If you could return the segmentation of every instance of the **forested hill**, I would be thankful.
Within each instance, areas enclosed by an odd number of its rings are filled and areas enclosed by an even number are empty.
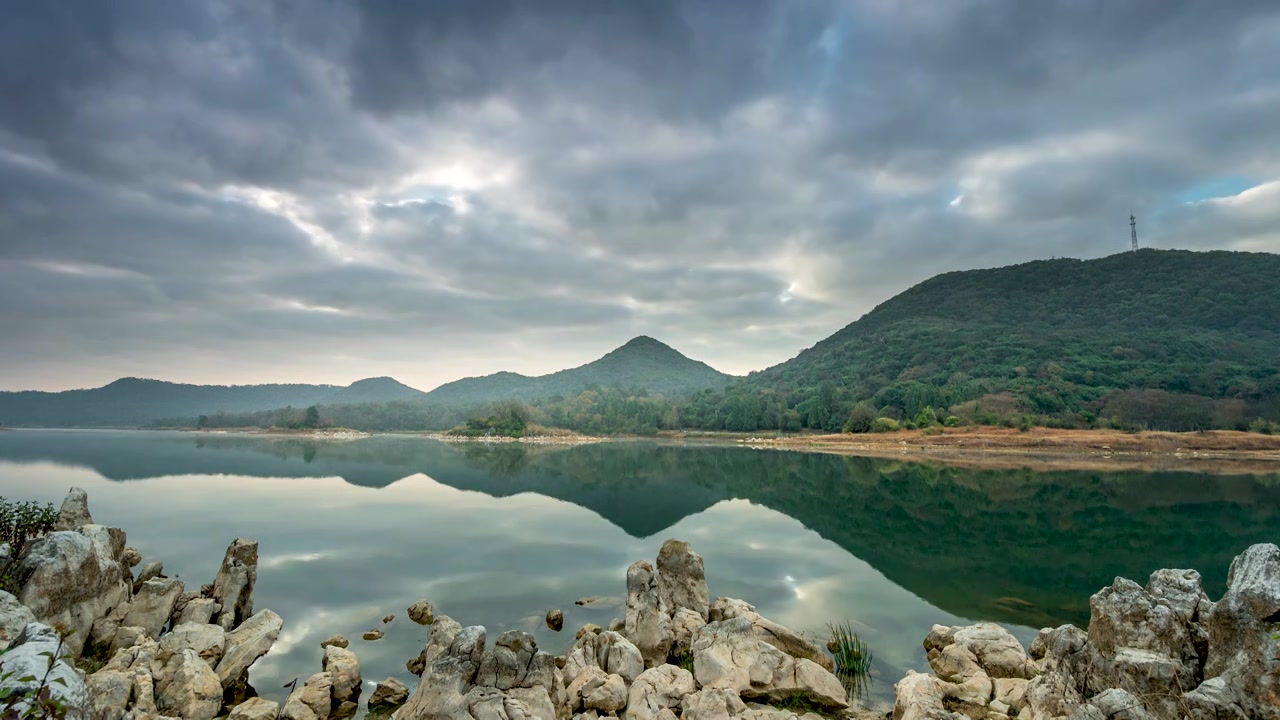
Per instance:
[[[100,388],[54,392],[0,392],[0,425],[62,427],[143,426],[162,418],[195,417],[201,414],[250,412],[290,406],[303,407],[319,404],[369,403],[420,398],[424,393],[386,377],[360,380],[347,387],[327,385],[279,384],[237,386],[194,385],[135,378],[123,378]]]
[[[865,401],[877,409],[911,416],[927,405],[941,413],[954,406],[975,402],[998,414],[1014,411],[1087,423],[1100,413],[1112,414],[1105,404],[1152,401],[1155,395],[1120,397],[1112,391],[1144,389],[1230,401],[1212,410],[1238,419],[1248,415],[1277,415],[1280,386],[1280,255],[1255,253],[1140,250],[1094,260],[1047,260],[994,269],[945,273],[907,290],[793,359],[749,377],[742,388],[777,390],[798,395],[806,406],[805,420],[834,429],[842,422],[850,402]],[[983,407],[960,407],[981,414]]]
[[[668,396],[688,394],[702,390],[724,388],[732,378],[701,362],[690,359],[671,347],[650,337],[639,336],[589,364],[542,376],[532,377],[506,372],[480,377],[463,379],[440,386],[425,395],[429,402],[457,406],[476,406],[507,399],[527,401],[578,394],[593,386],[620,386]]]

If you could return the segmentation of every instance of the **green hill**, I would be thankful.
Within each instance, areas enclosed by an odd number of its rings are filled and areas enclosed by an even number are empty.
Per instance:
[[[1018,412],[1088,423],[1101,414],[1129,414],[1138,424],[1146,414],[1213,416],[1217,425],[1232,425],[1256,415],[1275,417],[1280,406],[1280,255],[1255,253],[1141,250],[1089,261],[1065,259],[1039,261],[1008,267],[941,274],[905,291],[793,359],[750,376],[736,390],[789,392],[808,425],[838,429],[853,402],[868,401],[878,410],[910,417],[926,406],[995,415]]]
[[[347,387],[327,385],[278,384],[236,386],[194,385],[135,378],[124,378],[99,388],[54,392],[0,392],[0,425],[54,427],[144,426],[163,418],[195,418],[201,414],[250,412],[290,406],[299,407],[328,403],[362,403],[414,399],[424,394],[389,378],[374,378],[358,381]]]
[[[468,378],[445,384],[426,394],[427,402],[459,406],[476,406],[508,399],[527,401],[577,394],[593,386],[609,387],[614,386],[641,389],[649,393],[667,395],[681,395],[707,389],[722,388],[730,382],[731,376],[719,372],[704,363],[690,359],[674,349],[650,337],[641,336],[631,340],[597,360],[582,366],[536,377],[530,377],[508,372],[473,378]]]

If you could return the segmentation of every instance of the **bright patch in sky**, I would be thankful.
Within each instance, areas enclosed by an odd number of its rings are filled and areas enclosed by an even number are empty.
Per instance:
[[[1224,176],[1226,177],[1211,178],[1190,187],[1184,190],[1176,196],[1177,202],[1184,204],[1195,203],[1214,198],[1225,197],[1237,195],[1257,185],[1255,180],[1242,176]]]

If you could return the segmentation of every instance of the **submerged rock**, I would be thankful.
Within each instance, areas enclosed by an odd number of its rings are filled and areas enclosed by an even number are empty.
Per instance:
[[[434,614],[432,603],[424,599],[417,602],[410,606],[407,610],[408,617],[414,622],[421,625],[432,625]]]
[[[562,630],[564,623],[564,619],[562,611],[558,609],[551,609],[546,616],[546,623],[547,627],[557,632]]]

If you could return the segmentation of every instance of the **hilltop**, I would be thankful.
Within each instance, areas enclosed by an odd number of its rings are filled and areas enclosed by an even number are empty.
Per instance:
[[[103,387],[56,392],[0,392],[0,424],[15,426],[76,427],[143,426],[163,418],[188,417],[193,419],[200,414],[252,412],[289,406],[304,407],[317,404],[379,402],[411,399],[423,396],[422,392],[385,377],[360,380],[348,386],[297,384],[273,384],[232,386],[184,384],[130,377],[117,380]]]
[[[689,358],[673,348],[651,337],[639,336],[594,361],[581,366],[535,377],[506,372],[447,383],[426,394],[426,401],[454,405],[480,405],[502,400],[518,400],[527,401],[576,394],[592,386],[634,388],[661,395],[683,395],[707,389],[722,388],[733,378],[703,363]]]
[[[1159,394],[1120,396],[1115,392],[1143,390],[1224,401],[1208,410],[1227,424],[1254,416],[1280,416],[1280,255],[1256,253],[1142,250],[1093,260],[1054,259],[994,269],[944,273],[903,292],[791,360],[750,376],[740,388],[799,394],[807,424],[837,430],[850,402],[866,401],[876,409],[910,417],[927,407],[995,416],[1016,412],[1088,423],[1111,410],[1142,414],[1127,405],[1167,401]]]

